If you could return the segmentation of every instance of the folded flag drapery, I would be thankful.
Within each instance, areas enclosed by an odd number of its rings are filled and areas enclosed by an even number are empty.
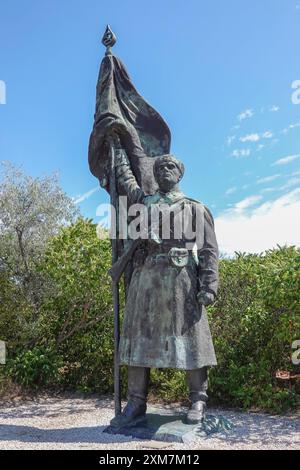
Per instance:
[[[89,164],[92,174],[98,178],[101,185],[109,191],[109,154],[106,142],[107,135],[114,131],[118,133],[122,147],[126,152],[134,174],[143,190],[149,194],[157,190],[152,170],[153,163],[156,157],[170,152],[171,135],[167,124],[156,110],[146,102],[136,89],[120,59],[108,52],[102,61],[99,74],[96,93],[96,108],[94,118],[94,124],[89,143]]]

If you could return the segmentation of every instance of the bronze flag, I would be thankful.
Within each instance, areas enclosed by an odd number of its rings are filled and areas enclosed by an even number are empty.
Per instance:
[[[153,166],[154,157],[169,153],[170,149],[171,134],[167,124],[156,110],[145,101],[135,88],[122,62],[110,52],[104,58],[101,64],[97,86],[96,97],[96,108],[94,118],[94,124],[89,143],[89,164],[92,174],[98,178],[102,186],[109,191],[109,152],[105,143],[105,138],[111,131],[116,131],[120,138],[122,147],[126,152],[131,164],[132,169],[139,184],[146,193],[151,194],[157,189],[154,177],[148,178],[153,174],[148,168]]]

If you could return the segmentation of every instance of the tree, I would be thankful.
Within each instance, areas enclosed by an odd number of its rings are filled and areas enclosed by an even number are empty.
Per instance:
[[[33,308],[37,313],[43,280],[36,270],[36,266],[40,261],[45,251],[46,245],[49,238],[56,234],[61,226],[73,221],[78,214],[78,210],[70,197],[65,194],[59,185],[57,175],[33,178],[9,163],[2,163],[0,198],[0,269],[3,275],[21,289],[23,294],[31,304]]]

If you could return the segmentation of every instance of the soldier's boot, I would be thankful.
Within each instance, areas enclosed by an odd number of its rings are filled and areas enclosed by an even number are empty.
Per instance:
[[[208,398],[207,393],[208,382],[207,377],[207,366],[202,368],[193,370],[187,370],[186,373],[187,381],[189,389],[189,393],[190,407],[186,416],[186,420],[187,424],[198,424],[204,419],[207,399]]]
[[[128,366],[128,401],[122,412],[111,421],[111,426],[123,427],[129,425],[136,424],[144,419],[147,407],[147,398],[150,372],[150,368],[132,366]]]

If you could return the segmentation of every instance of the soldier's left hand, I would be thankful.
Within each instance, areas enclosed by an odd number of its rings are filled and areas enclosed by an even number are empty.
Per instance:
[[[201,304],[207,306],[213,303],[215,299],[215,297],[212,293],[204,291],[200,291],[197,295],[197,299],[200,305]]]

